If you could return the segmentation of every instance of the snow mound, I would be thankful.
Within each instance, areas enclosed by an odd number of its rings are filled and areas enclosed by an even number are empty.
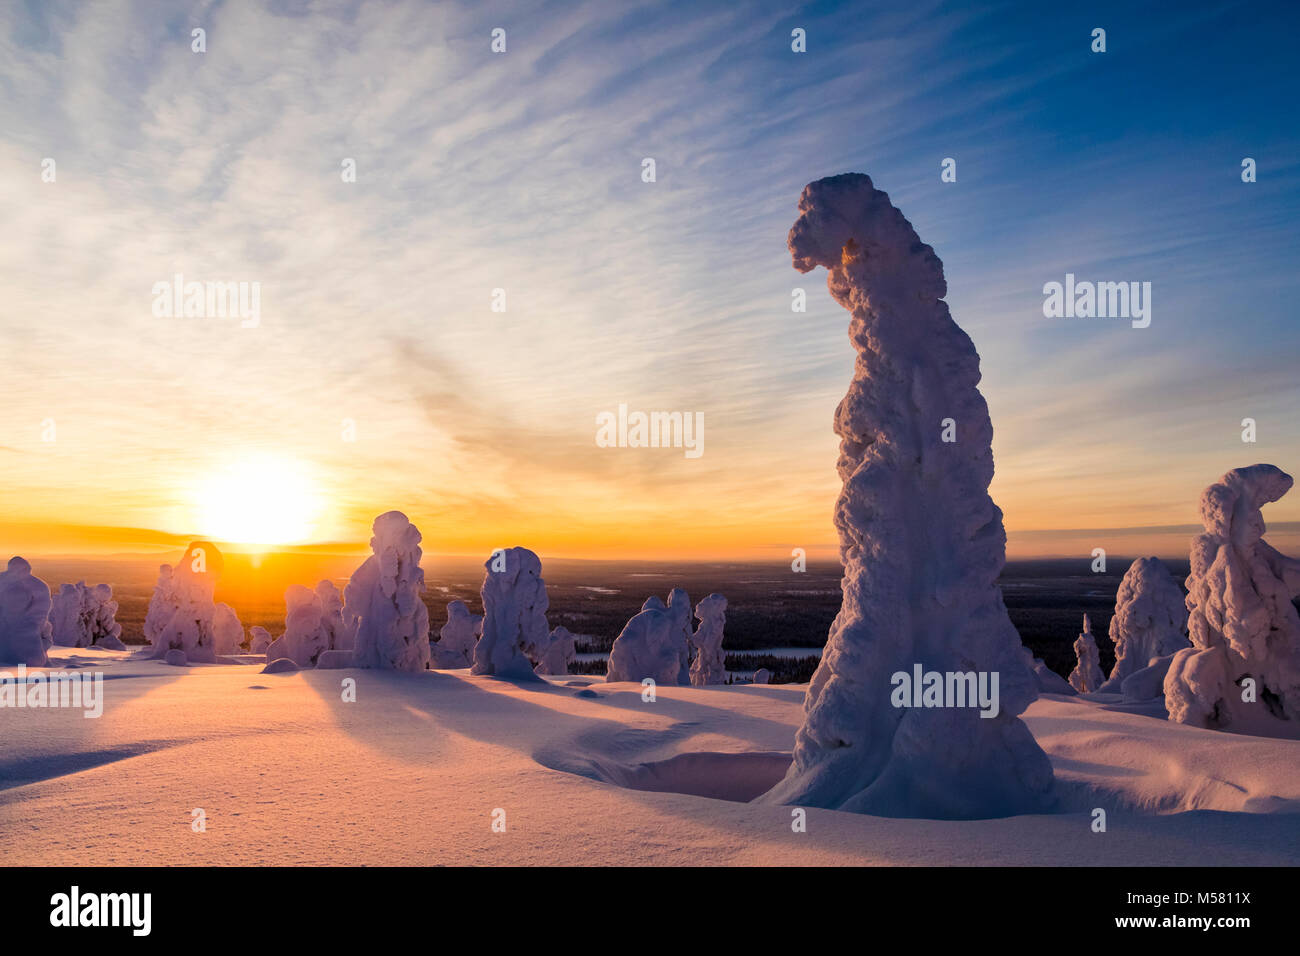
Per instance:
[[[864,175],[847,173],[805,186],[787,242],[797,271],[826,267],[831,295],[851,314],[849,337],[858,354],[850,389],[836,410],[834,427],[841,440],[838,471],[844,485],[834,512],[844,570],[843,603],[808,691],[789,775],[763,798],[767,801],[901,817],[976,818],[1034,812],[1050,805],[1053,775],[1049,761],[1018,716],[1037,697],[1038,685],[995,583],[1006,561],[1002,514],[987,493],[993,475],[992,424],[979,388],[979,355],[949,314],[942,263],[885,195]],[[892,675],[911,673],[915,664],[930,672],[985,675],[998,681],[1000,708],[993,718],[970,706],[894,706]]]
[[[1270,464],[1258,464],[1230,471],[1203,492],[1199,510],[1205,531],[1192,541],[1191,572],[1186,581],[1191,647],[1176,651],[1164,683],[1169,719],[1202,727],[1267,736],[1300,737],[1300,617],[1291,599],[1300,593],[1300,560],[1284,556],[1263,541],[1262,505],[1281,499],[1292,488],[1293,478]]]
[[[689,657],[689,641],[691,614],[689,596],[684,589],[674,588],[666,605],[657,596],[647,600],[642,610],[629,620],[612,645],[606,676],[608,682],[630,681],[639,682],[649,678],[662,685],[688,684],[690,680]]]
[[[475,646],[471,674],[518,680],[538,680],[532,658],[550,642],[550,631],[546,616],[549,602],[538,556],[526,547],[512,547],[494,553],[485,563],[485,575],[480,594],[485,611],[481,638]]]
[[[352,576],[344,592],[348,636],[341,639],[352,642],[354,667],[422,672],[430,661],[428,610],[420,596],[424,588],[424,575],[420,565],[422,555],[420,531],[399,511],[390,511],[376,518],[373,524],[372,554]]]
[[[1117,593],[1115,614],[1110,623],[1109,635],[1115,646],[1116,660],[1110,675],[1100,689],[1104,692],[1119,692],[1124,680],[1138,671],[1146,669],[1153,657],[1169,657],[1190,644],[1186,636],[1188,615],[1183,594],[1168,567],[1156,557],[1136,559],[1124,575]]]
[[[296,662],[288,658],[278,658],[271,661],[263,667],[260,673],[268,674],[291,673],[299,671],[300,669]]]
[[[690,683],[694,686],[725,683],[727,678],[724,653],[722,647],[725,625],[726,597],[714,592],[698,603],[694,613],[700,624],[690,639],[694,649],[694,656],[689,673]]]
[[[1074,648],[1076,655],[1076,665],[1069,676],[1068,681],[1071,687],[1080,694],[1095,692],[1101,687],[1103,680],[1097,645],[1091,631],[1088,615],[1084,614],[1083,631],[1074,642]]]
[[[175,648],[166,651],[162,658],[165,664],[175,666],[188,666],[188,659],[186,653],[182,650]]]
[[[24,664],[30,666],[44,666],[47,661],[46,649],[52,642],[49,616],[52,604],[50,590],[44,582],[32,575],[30,564],[20,556],[10,558],[6,570],[0,573],[0,664]]]

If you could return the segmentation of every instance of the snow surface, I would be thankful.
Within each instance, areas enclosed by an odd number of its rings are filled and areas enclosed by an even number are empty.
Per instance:
[[[834,512],[844,570],[843,602],[809,691],[792,768],[765,800],[898,816],[989,817],[1044,808],[1052,783],[1052,766],[1018,716],[1040,692],[996,583],[1004,564],[1006,538],[1001,513],[987,493],[993,475],[992,428],[985,400],[979,391],[979,355],[948,312],[942,262],[867,175],[847,174],[813,182],[804,188],[787,242],[796,269],[806,273],[822,265],[831,294],[850,314],[849,338],[858,354],[848,392],[835,411],[834,429],[841,439],[837,469],[844,484]],[[998,675],[1001,709],[990,719],[973,707],[897,707],[892,700],[892,675],[919,665],[932,672]]]
[[[87,721],[77,709],[0,709],[0,833],[8,864],[243,865],[596,865],[843,864],[1300,865],[1300,742],[1213,732],[1164,720],[1163,710],[1044,695],[1021,717],[1054,764],[1057,812],[974,821],[901,819],[807,808],[807,833],[793,833],[791,807],[745,801],[779,778],[790,758],[807,685],[662,686],[649,704],[638,685],[612,685],[579,676],[524,683],[473,677],[464,672],[355,670],[260,674],[261,664],[222,664],[175,668],[124,653],[55,647],[50,666],[103,669],[104,716]],[[1108,810],[1107,833],[1092,833],[1092,808]],[[349,676],[357,682],[356,702],[343,702],[339,682]],[[207,832],[191,831],[191,810],[206,811]],[[491,813],[506,810],[507,832],[492,832]]]
[[[1175,653],[1165,679],[1165,696],[1170,719],[1198,726],[1260,734],[1300,737],[1300,615],[1291,599],[1300,594],[1300,560],[1284,556],[1261,539],[1265,531],[1261,506],[1280,499],[1292,488],[1293,478],[1272,465],[1258,464],[1228,472],[1201,495],[1200,512],[1205,532],[1192,541],[1187,603],[1192,646]],[[1246,677],[1255,681],[1253,700],[1247,700]]]

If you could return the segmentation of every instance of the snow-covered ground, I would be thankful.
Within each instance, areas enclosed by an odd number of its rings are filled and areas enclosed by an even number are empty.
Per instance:
[[[0,836],[7,864],[875,864],[1294,865],[1300,862],[1300,742],[1211,732],[1166,721],[1157,706],[1046,696],[1033,703],[1022,717],[1056,769],[1059,813],[967,822],[893,819],[810,808],[805,832],[792,832],[790,807],[738,802],[766,790],[788,766],[805,686],[659,687],[654,703],[643,702],[639,684],[608,684],[594,677],[560,677],[522,686],[461,671],[406,673],[345,669],[262,675],[261,662],[174,667],[121,652],[54,647],[51,667],[103,668],[104,716],[87,720],[79,710],[0,708]],[[1107,809],[1107,832],[1092,832],[1095,807]],[[343,702],[342,680],[356,680],[356,702]],[[191,829],[195,809],[204,810],[206,832]],[[493,832],[493,812],[504,809],[505,832]]]

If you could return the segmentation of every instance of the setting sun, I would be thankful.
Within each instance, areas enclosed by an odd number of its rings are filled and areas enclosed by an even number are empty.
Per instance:
[[[221,541],[252,544],[294,544],[308,540],[314,531],[321,507],[314,481],[306,468],[298,462],[272,457],[259,457],[242,461],[212,476],[199,486],[195,495],[196,530],[201,534]]]

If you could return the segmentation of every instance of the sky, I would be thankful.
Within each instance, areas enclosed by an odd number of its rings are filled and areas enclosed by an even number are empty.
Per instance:
[[[1293,45],[1300,12],[1286,4],[628,3],[30,3],[0,9],[0,552],[143,551],[198,537],[365,545],[374,515],[400,508],[423,530],[426,552],[474,555],[517,544],[562,557],[772,557],[833,552],[836,442],[831,416],[853,373],[846,314],[828,296],[824,272],[795,273],[784,242],[804,183],[843,171],[868,172],[944,261],[953,316],[977,344],[995,433],[993,498],[1004,511],[1012,554],[1075,554],[1122,541],[1185,553],[1201,490],[1231,468],[1260,461],[1300,470],[1300,323],[1296,323],[1300,150]],[[1151,323],[1043,316],[1044,285],[1070,273],[1082,280],[1151,282]],[[619,408],[703,414],[703,453],[597,445],[597,416]],[[179,273],[188,281],[258,283],[259,319],[158,315],[155,288]],[[1265,510],[1269,522],[1300,521],[1299,492]],[[807,290],[807,312],[791,312],[793,289]],[[1257,182],[1242,182],[1243,158],[1256,160]],[[941,181],[943,159],[956,159],[956,182]],[[1256,420],[1256,442],[1242,442],[1242,419]],[[1091,51],[1096,27],[1106,30],[1106,52]],[[493,29],[505,30],[505,53],[492,52]]]

